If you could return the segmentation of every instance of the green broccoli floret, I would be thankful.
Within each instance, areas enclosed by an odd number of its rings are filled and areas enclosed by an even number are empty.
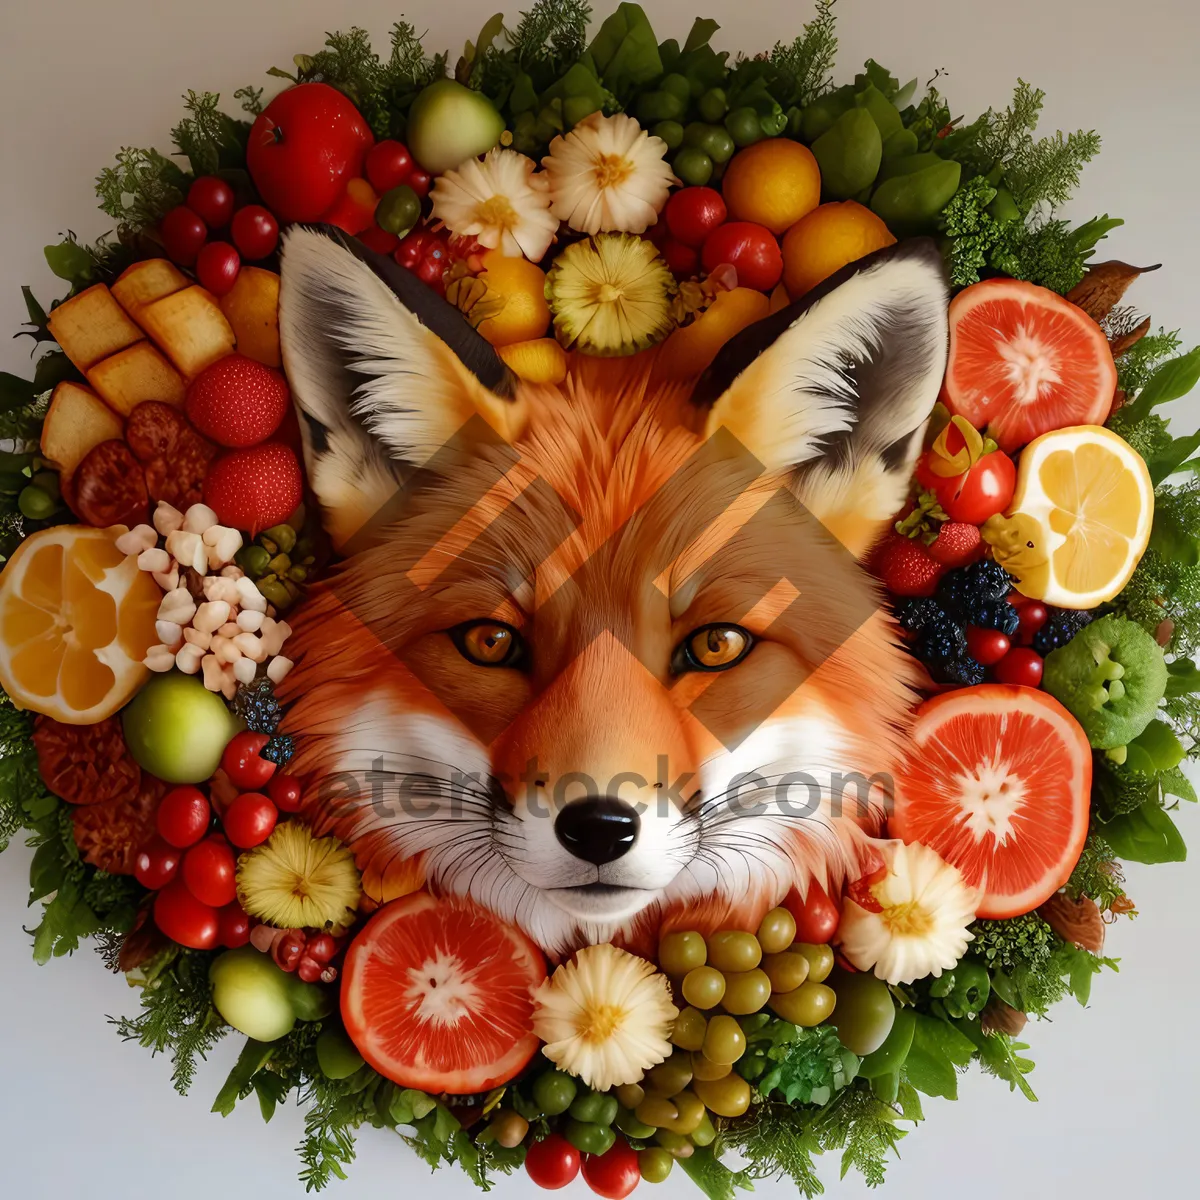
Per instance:
[[[1051,955],[1056,938],[1048,923],[1034,912],[1014,918],[997,920],[987,919],[976,921],[970,928],[975,937],[970,946],[971,956],[980,960],[992,971],[1011,971],[1019,967],[1036,967],[1042,965]]]
[[[1144,628],[1112,613],[1082,628],[1068,644],[1050,653],[1044,662],[1043,686],[1078,719],[1094,748],[1109,749],[1124,746],[1146,729],[1165,693],[1168,674],[1162,649]]]

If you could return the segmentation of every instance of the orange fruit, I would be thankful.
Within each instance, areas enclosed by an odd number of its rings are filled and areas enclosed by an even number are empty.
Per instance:
[[[499,312],[481,322],[479,332],[495,347],[543,337],[549,327],[551,316],[545,296],[545,273],[536,265],[522,258],[505,256],[497,249],[484,254],[482,260],[483,270],[479,277],[488,287],[484,302],[500,301],[503,305]]]
[[[69,724],[93,724],[109,716],[128,701],[150,674],[142,661],[149,647],[159,642],[154,624],[163,593],[150,576],[116,548],[114,532],[91,527],[62,525],[35,533],[19,546],[0,575],[0,682],[16,704]]]
[[[822,204],[788,230],[783,242],[784,282],[792,298],[796,299],[846,265],[897,241],[884,222],[868,208],[852,200]]]
[[[820,197],[820,172],[815,158],[808,148],[785,137],[761,141],[742,150],[731,159],[720,185],[730,221],[748,221],[763,225],[778,237],[818,205]]]
[[[698,374],[708,367],[726,342],[746,327],[769,315],[770,302],[763,293],[754,289],[741,287],[718,293],[710,306],[692,324],[679,328],[669,336],[659,352],[656,369],[666,379],[682,379]]]
[[[537,338],[532,340],[509,343],[498,348],[499,356],[518,378],[530,383],[545,384],[559,384],[565,379],[567,370],[566,353],[554,338]]]
[[[961,871],[968,885],[982,889],[977,916],[992,919],[1015,917],[1034,910],[1065,884],[1082,852],[1089,825],[1092,758],[1087,736],[1073,716],[1048,693],[1031,687],[985,683],[944,693],[925,702],[917,711],[912,734],[912,750],[898,783],[889,832],[907,842],[924,843]]]
[[[362,1057],[383,1076],[404,1087],[454,1095],[478,1093],[508,1082],[526,1066],[540,1045],[532,1029],[533,991],[547,976],[543,956],[525,934],[466,899],[438,899],[423,891],[391,902],[372,917],[352,943],[345,960],[341,989],[341,1009],[345,1028]]]

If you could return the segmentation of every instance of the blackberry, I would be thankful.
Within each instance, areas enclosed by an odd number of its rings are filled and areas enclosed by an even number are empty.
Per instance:
[[[264,678],[247,685],[239,686],[231,705],[234,714],[243,720],[250,731],[273,735],[283,715],[282,707],[275,697],[272,682]]]
[[[1089,611],[1051,608],[1047,619],[1034,635],[1032,644],[1035,651],[1043,656],[1071,641],[1076,634],[1094,620],[1094,613]]]
[[[982,629],[997,630],[1010,637],[1017,632],[1020,622],[1019,611],[1005,600],[978,600],[969,605],[965,614],[967,623]]]
[[[906,598],[895,605],[895,615],[900,626],[908,632],[917,633],[931,623],[945,618],[945,614],[937,602],[930,598]]]
[[[966,651],[966,636],[961,626],[944,617],[925,625],[916,638],[915,649],[918,657],[929,666],[963,657]]]
[[[294,741],[290,735],[278,734],[271,737],[260,753],[262,757],[275,763],[279,769],[285,768],[294,752]]]
[[[984,682],[985,668],[966,653],[962,657],[943,661],[928,666],[930,675],[936,682],[966,686],[971,686]]]
[[[981,602],[1003,600],[1011,588],[1012,578],[1000,565],[991,560],[981,560],[965,567],[948,572],[940,581],[936,595],[938,601],[949,614],[966,619],[967,614],[974,605]]]

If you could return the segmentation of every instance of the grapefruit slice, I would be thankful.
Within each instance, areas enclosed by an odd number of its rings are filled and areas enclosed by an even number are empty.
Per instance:
[[[1072,715],[1047,693],[1032,688],[998,684],[985,684],[944,693],[925,702],[917,711],[912,737],[913,747],[899,783],[889,832],[907,842],[922,842],[960,869],[969,885],[983,889],[976,915],[982,918],[1009,918],[1032,911],[1064,885],[1083,851],[1089,824],[1092,759],[1087,737]]]
[[[950,340],[948,364],[942,398],[952,414],[961,415],[978,429],[986,428],[1002,450],[1012,453],[1042,433],[1072,425],[1103,425],[1110,410],[1117,382],[1115,365],[1105,335],[1097,323],[1075,305],[1047,289],[1014,279],[990,279],[964,289],[949,305]]]
[[[363,1058],[380,1074],[398,1084],[434,1094],[462,1095],[485,1091],[511,1080],[528,1063],[540,1044],[532,1029],[533,989],[546,978],[545,960],[525,934],[467,900],[436,898],[423,891],[392,902],[375,914],[355,939],[346,955],[340,1004],[346,1029]]]

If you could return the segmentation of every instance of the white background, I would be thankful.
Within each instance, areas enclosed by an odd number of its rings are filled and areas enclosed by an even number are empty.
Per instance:
[[[1194,907],[1200,872],[1193,863],[1129,869],[1129,888],[1143,915],[1111,932],[1108,952],[1121,957],[1121,974],[1098,977],[1087,1012],[1067,1001],[1049,1022],[1030,1027],[1037,1106],[976,1073],[963,1080],[960,1103],[927,1102],[928,1123],[905,1141],[889,1176],[887,1196],[1047,1199],[1068,1193],[1141,1196],[1160,1189],[1195,1194],[1194,1157],[1200,1037],[1194,1010],[1200,977]],[[954,110],[970,115],[1005,102],[1018,75],[1049,91],[1044,129],[1097,128],[1105,138],[1105,152],[1087,171],[1074,216],[1122,215],[1129,224],[1111,236],[1101,256],[1167,265],[1138,284],[1130,298],[1193,343],[1200,339],[1200,241],[1196,238],[1200,92],[1195,65],[1200,16],[1188,0],[840,0],[840,82],[873,55],[903,80],[944,66]],[[390,23],[402,14],[394,0],[206,0],[11,0],[0,22],[0,327],[15,329],[23,318],[18,285],[30,283],[46,304],[57,293],[39,249],[69,227],[88,240],[110,227],[93,203],[91,181],[120,145],[167,145],[181,92],[274,83],[261,72],[320,45],[325,30],[363,24],[383,46]],[[300,1139],[301,1114],[288,1108],[264,1128],[252,1101],[224,1121],[207,1111],[237,1048],[232,1037],[202,1070],[193,1096],[181,1100],[169,1089],[169,1063],[118,1041],[104,1015],[133,1012],[137,998],[89,952],[36,969],[23,931],[28,852],[18,844],[0,859],[0,1076],[1,1192],[25,1200],[81,1194],[104,1199],[159,1192],[186,1200],[299,1197],[293,1148]],[[330,1196],[384,1196],[414,1188],[422,1195],[466,1197],[474,1190],[455,1168],[433,1175],[388,1134],[366,1130],[348,1183],[334,1186]],[[706,0],[699,14],[720,19],[719,46],[753,52],[796,34],[809,6]],[[429,35],[426,47],[459,49],[493,11],[497,0],[409,0],[403,12]],[[695,11],[688,0],[647,0],[658,37],[685,36]],[[0,343],[0,369],[23,371],[28,343]],[[822,1170],[832,1193],[864,1195],[856,1176],[839,1185],[832,1160]],[[654,1194],[668,1198],[698,1195],[679,1171]],[[1179,823],[1200,858],[1200,819],[1189,809]],[[499,1183],[499,1197],[530,1196],[530,1184],[523,1177]],[[1180,432],[1200,422],[1200,396],[1180,408]],[[788,1195],[788,1185],[759,1184],[760,1194]],[[565,1196],[590,1196],[580,1181]]]

